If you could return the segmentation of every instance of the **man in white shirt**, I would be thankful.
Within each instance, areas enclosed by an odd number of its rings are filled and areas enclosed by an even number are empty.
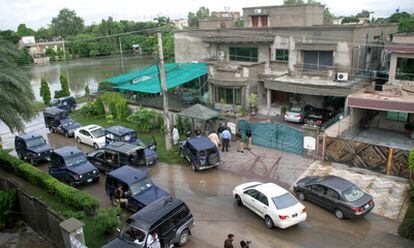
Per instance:
[[[177,128],[176,125],[175,125],[172,132],[173,142],[174,145],[177,145],[179,140],[179,133]]]

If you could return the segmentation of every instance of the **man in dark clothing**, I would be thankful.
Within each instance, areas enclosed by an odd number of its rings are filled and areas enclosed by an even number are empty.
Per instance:
[[[233,248],[233,244],[232,243],[234,239],[234,235],[232,234],[228,234],[228,238],[224,241],[224,248]]]
[[[246,133],[245,147],[248,151],[249,150],[251,149],[250,145],[251,147],[251,135],[252,137],[251,129],[249,128],[247,128]]]
[[[118,204],[126,206],[128,203],[128,198],[127,200],[126,196],[128,193],[129,192],[124,192],[123,188],[121,184],[119,184],[115,191],[115,199],[118,206]]]
[[[242,130],[240,129],[238,129],[238,132],[236,134],[236,139],[238,143],[238,147],[237,151],[243,153],[244,153],[243,148],[244,146],[242,136]]]

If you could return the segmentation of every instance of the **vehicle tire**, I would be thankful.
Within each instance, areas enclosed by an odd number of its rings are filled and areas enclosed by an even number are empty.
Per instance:
[[[219,162],[219,155],[216,153],[212,153],[214,154],[210,154],[208,157],[208,162],[210,165],[217,164],[215,163]]]
[[[49,131],[52,133],[54,133],[55,132],[53,128],[51,127],[49,127]]]
[[[20,160],[24,160],[24,157],[20,154],[22,153],[17,153],[18,157]]]
[[[67,181],[67,184],[72,187],[75,188],[77,188],[77,186],[74,179],[73,178],[69,178]]]
[[[306,197],[304,193],[302,192],[298,192],[297,194],[299,199],[302,201],[305,201],[306,199]]]
[[[186,157],[184,155],[180,150],[179,155],[180,157],[184,159]]]
[[[81,144],[81,141],[79,137],[76,137],[76,142],[80,144]]]
[[[30,159],[30,164],[34,166],[38,165],[37,164],[37,161],[32,157]]]
[[[198,168],[196,167],[195,163],[192,163],[192,169],[194,172],[198,172]]]
[[[98,147],[97,143],[93,143],[93,147],[97,150],[99,149],[99,145]]]
[[[100,179],[100,177],[95,178],[94,181],[93,179],[94,183],[98,183]]]
[[[243,206],[243,203],[239,195],[236,195],[235,198],[238,206]]]
[[[274,226],[274,224],[271,218],[267,215],[266,214],[265,219],[264,221],[267,228],[272,229]]]
[[[339,219],[344,219],[344,216],[342,211],[338,209],[336,209],[334,210],[335,216]]]
[[[183,246],[189,241],[189,237],[190,235],[188,229],[186,229],[182,231],[179,237],[178,246]]]
[[[66,138],[69,138],[69,133],[66,133],[64,134]]]

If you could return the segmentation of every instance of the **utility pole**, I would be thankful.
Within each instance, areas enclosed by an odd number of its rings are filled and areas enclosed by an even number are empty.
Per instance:
[[[122,47],[121,36],[119,36],[119,47],[120,51],[121,67],[121,71],[124,72],[124,68],[123,57],[123,52]]]
[[[166,76],[165,71],[164,60],[163,51],[162,36],[161,31],[157,33],[158,44],[159,64],[158,63],[159,72],[161,87],[161,91],[163,99],[163,109],[164,129],[165,143],[166,149],[167,151],[172,149],[171,138],[170,140],[171,134],[170,121],[169,117],[168,98],[167,93]]]

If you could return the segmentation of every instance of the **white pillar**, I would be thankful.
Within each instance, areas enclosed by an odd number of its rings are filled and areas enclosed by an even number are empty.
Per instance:
[[[267,89],[267,95],[266,93],[267,99],[267,116],[269,119],[271,112],[271,90],[269,89]]]

